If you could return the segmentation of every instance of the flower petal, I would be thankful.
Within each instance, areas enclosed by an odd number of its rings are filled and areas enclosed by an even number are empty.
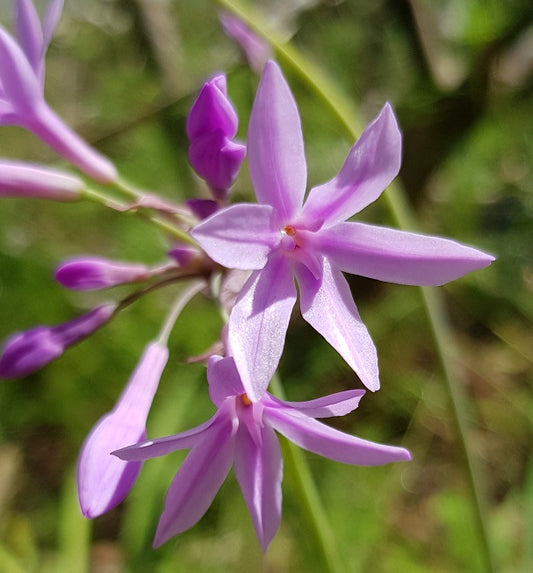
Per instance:
[[[133,375],[113,410],[100,419],[87,438],[82,448],[78,464],[78,487],[80,506],[85,517],[94,518],[110,510],[124,499],[133,485],[141,468],[141,463],[126,462],[111,455],[112,450],[146,439],[145,429],[147,416],[159,383],[160,378],[168,358],[168,349],[161,344],[151,343],[146,348]]]
[[[218,212],[201,222],[191,230],[191,234],[194,238],[213,260],[226,267],[245,270],[260,269],[266,264],[268,254],[279,241],[279,234],[271,229],[272,209],[269,205],[246,204],[236,204]]]
[[[380,444],[349,435],[330,427],[309,417],[295,416],[288,410],[276,409],[265,409],[264,417],[273,428],[300,447],[332,460],[354,465],[369,466],[375,466],[397,461],[406,461],[411,459],[410,453],[404,448]]]
[[[316,229],[324,225],[328,226],[347,219],[377,199],[383,191],[397,175],[401,164],[401,136],[396,119],[390,105],[386,104],[380,113],[366,129],[352,148],[340,172],[328,182],[312,189],[302,211],[303,218],[310,228]]]
[[[368,332],[359,315],[348,285],[341,272],[331,268],[328,260],[324,259],[323,277],[321,281],[314,278],[308,270],[301,265],[296,267],[298,284],[300,291],[300,303],[303,318],[321,334],[339,353],[353,369],[367,388],[373,391],[379,389],[379,377],[376,350]]]
[[[160,546],[170,538],[190,528],[202,517],[209,507],[227,475],[233,460],[235,428],[231,418],[220,419],[205,435],[203,440],[191,450],[181,466],[168,491],[165,501],[165,507],[158,525],[154,541],[154,547]]]
[[[265,67],[252,109],[248,132],[248,157],[250,176],[259,203],[271,205],[276,211],[279,223],[288,222],[301,207],[306,186],[307,170],[304,152],[303,138],[298,110],[290,89],[277,64],[270,60]]]
[[[266,425],[261,428],[261,446],[257,445],[244,424],[239,427],[236,437],[234,470],[248,509],[251,515],[258,538],[264,552],[266,552],[269,544],[275,535],[280,525],[282,496],[281,485],[283,470],[283,463],[278,440],[272,428]]]
[[[41,67],[43,58],[43,34],[39,17],[31,0],[17,0],[16,13],[16,24],[18,41],[20,46],[24,52],[36,76],[39,77]]]
[[[323,397],[314,400],[297,402],[281,400],[272,396],[273,401],[285,408],[292,408],[305,415],[313,418],[317,418],[339,416],[344,416],[357,408],[361,397],[365,394],[365,390],[349,390],[336,393]]]
[[[403,284],[431,286],[440,285],[478,269],[488,266],[494,259],[491,255],[448,239],[418,234],[382,227],[360,223],[347,222],[320,231],[317,235],[317,246],[331,261],[336,266],[344,271],[384,281]]]
[[[111,452],[114,455],[123,460],[134,461],[143,461],[151,458],[163,456],[175,451],[183,449],[187,449],[197,446],[205,437],[207,432],[220,418],[228,415],[228,408],[223,408],[223,414],[217,413],[207,421],[202,424],[184,432],[169,436],[137,443]]]
[[[223,358],[220,356],[213,355],[209,360],[207,368],[207,376],[209,384],[209,392],[211,401],[219,408],[226,398],[241,395],[244,391],[235,363],[232,357]]]
[[[42,101],[41,87],[24,53],[10,35],[6,33],[4,29],[0,27],[0,74],[4,96],[16,109],[21,115],[31,114],[33,109]]]
[[[43,52],[46,50],[51,40],[58,22],[61,16],[64,4],[64,0],[50,0],[48,7],[44,16],[42,28],[43,30],[43,39],[44,43]]]
[[[296,291],[291,264],[281,255],[273,253],[264,269],[254,272],[240,294],[230,316],[228,324],[228,344],[241,378],[243,386],[250,400],[255,401],[259,400],[265,391],[278,365],[283,349],[285,337],[292,309],[296,300]]]

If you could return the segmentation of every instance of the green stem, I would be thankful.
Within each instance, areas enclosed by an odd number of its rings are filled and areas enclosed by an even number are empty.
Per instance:
[[[285,443],[284,454],[285,461],[294,475],[296,488],[299,493],[326,566],[328,571],[332,573],[341,573],[344,568],[339,558],[340,554],[337,549],[334,533],[319,495],[317,487],[314,481],[308,464],[300,448],[286,439]],[[275,374],[271,383],[271,388],[274,394],[281,399],[285,398],[283,387],[279,375]]]
[[[166,219],[158,215],[148,214],[140,209],[130,209],[128,204],[117,200],[106,192],[86,187],[82,192],[82,198],[99,204],[112,209],[118,212],[134,214],[139,217],[149,221],[174,238],[182,242],[196,246],[197,244],[191,236],[177,225]]]
[[[486,514],[479,470],[475,458],[468,445],[466,415],[469,408],[462,378],[452,367],[455,351],[452,332],[445,318],[446,314],[440,293],[433,289],[421,287],[422,298],[441,365],[450,400],[452,415],[464,461],[464,468],[472,498],[476,522],[487,572],[495,572],[495,567],[488,532]],[[298,52],[296,48],[285,43],[277,34],[265,28],[263,19],[236,0],[216,0],[219,4],[239,17],[255,32],[264,39],[274,48],[280,59],[293,69],[308,86],[318,95],[339,121],[350,141],[356,140],[362,130],[356,111],[350,101],[339,91],[325,74]],[[393,219],[400,229],[416,229],[415,218],[411,211],[403,191],[397,183],[392,183],[383,196]]]

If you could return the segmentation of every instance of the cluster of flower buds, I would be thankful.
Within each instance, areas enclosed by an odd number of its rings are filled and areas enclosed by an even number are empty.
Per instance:
[[[227,96],[225,76],[218,75],[203,85],[187,120],[190,164],[211,188],[213,200],[197,200],[176,208],[153,195],[136,195],[132,206],[165,214],[164,228],[183,240],[170,245],[166,261],[155,267],[87,255],[64,262],[56,271],[57,282],[69,289],[107,289],[120,284],[143,285],[122,300],[102,305],[63,325],[36,328],[13,336],[5,344],[0,360],[0,377],[23,377],[41,368],[117,316],[121,310],[149,292],[179,283],[183,285],[158,337],[148,344],[136,369],[114,408],[99,420],[83,445],[78,464],[79,499],[84,516],[96,517],[116,506],[130,492],[144,460],[180,449],[190,449],[169,490],[154,542],[156,546],[194,525],[207,510],[232,465],[264,552],[277,532],[281,518],[282,458],[275,431],[309,451],[343,463],[370,466],[411,459],[408,451],[400,447],[377,444],[331,429],[316,418],[346,415],[357,407],[364,390],[351,390],[301,402],[284,402],[266,391],[281,358],[298,287],[301,314],[346,361],[367,388],[374,391],[380,387],[376,349],[354,303],[344,272],[400,284],[439,285],[490,264],[494,257],[454,241],[355,222],[347,220],[377,199],[399,172],[401,159],[401,136],[392,108],[387,103],[353,146],[340,172],[326,183],[311,189],[305,201],[307,171],[300,119],[295,100],[277,63],[269,60],[264,68],[250,117],[246,147],[234,140],[238,125],[237,114]],[[115,167],[65,126],[43,100],[44,55],[63,2],[52,0],[42,26],[30,0],[17,0],[17,42],[0,27],[0,123],[14,123],[29,128],[95,182],[113,185],[118,178]],[[185,303],[202,290],[214,298],[229,315],[217,352],[206,353],[209,395],[218,412],[204,424],[175,436],[146,440],[146,420],[168,357],[168,337]],[[85,184],[76,176],[43,167],[0,161],[0,195],[35,197],[66,201],[85,197]],[[227,205],[228,195],[246,154],[257,203]],[[214,276],[222,276],[222,288],[207,290]]]

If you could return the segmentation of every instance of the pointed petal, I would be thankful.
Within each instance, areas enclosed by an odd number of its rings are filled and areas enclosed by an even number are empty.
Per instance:
[[[377,199],[383,191],[397,175],[401,164],[401,135],[391,106],[387,103],[378,116],[366,129],[352,148],[340,172],[328,182],[311,190],[302,212],[303,218],[310,228],[316,229],[324,225],[328,226],[347,219]]]
[[[312,418],[317,418],[339,416],[344,416],[357,408],[361,397],[365,394],[365,390],[349,390],[336,393],[313,400],[300,402],[286,401],[273,397],[272,399],[284,408],[292,408]]]
[[[259,203],[271,205],[276,211],[280,223],[288,222],[301,207],[306,185],[307,172],[300,118],[292,93],[277,64],[270,60],[266,65],[257,92],[250,118],[248,134],[248,160],[251,179]]]
[[[264,417],[272,427],[300,447],[332,460],[354,465],[369,466],[375,466],[397,461],[406,461],[411,459],[410,453],[403,448],[380,444],[349,435],[306,416],[292,414],[289,410],[265,409]]]
[[[261,446],[258,446],[245,426],[241,425],[237,433],[236,440],[234,470],[248,509],[251,515],[258,538],[264,552],[275,535],[280,525],[282,496],[281,487],[283,468],[282,458],[278,440],[274,432],[269,426],[265,425],[260,429],[261,435]]]
[[[280,240],[279,233],[272,230],[272,208],[267,205],[245,204],[235,204],[216,213],[193,228],[191,234],[194,238],[213,260],[226,267],[247,270],[262,268],[266,263],[268,255]]]
[[[209,392],[211,400],[217,407],[220,407],[226,398],[241,395],[244,391],[235,363],[232,357],[223,358],[217,355],[210,357],[207,368],[207,376],[209,384]]]
[[[368,332],[360,317],[354,302],[348,285],[341,272],[331,268],[329,263],[325,258],[322,281],[316,280],[303,265],[296,267],[298,284],[300,291],[300,303],[303,318],[310,324],[337,350],[359,377],[365,386],[372,391],[379,389],[379,377],[376,350]]]
[[[228,342],[245,390],[251,401],[258,401],[265,391],[278,365],[282,352],[291,312],[296,300],[296,292],[291,265],[284,257],[274,253],[263,270],[254,272],[243,289],[230,315],[228,326]]]
[[[16,23],[17,35],[20,47],[22,48],[36,76],[39,76],[40,70],[42,65],[43,47],[43,34],[39,17],[31,0],[18,0],[16,10]]]
[[[17,112],[24,115],[28,114],[31,115],[34,109],[42,100],[41,87],[25,55],[14,39],[0,27],[0,76],[2,80],[3,91],[6,99],[16,108]]]
[[[155,457],[159,457],[178,450],[192,448],[199,444],[219,419],[227,415],[228,410],[224,409],[224,413],[220,415],[220,410],[214,416],[204,423],[187,431],[166,437],[150,440],[135,444],[113,451],[112,454],[123,460],[134,461],[143,461]]]
[[[317,247],[331,260],[332,264],[344,271],[384,281],[402,284],[430,286],[440,285],[478,269],[488,266],[494,259],[491,255],[448,239],[418,234],[377,226],[348,222],[320,231],[317,235]]]
[[[64,0],[50,0],[50,1],[43,20],[43,39],[44,43],[43,52],[45,52],[51,40],[58,22],[61,16],[64,4]]]
[[[170,538],[192,527],[206,512],[226,477],[232,464],[234,447],[234,433],[235,429],[231,419],[226,418],[221,420],[207,432],[202,441],[192,449],[181,466],[168,491],[165,501],[165,507],[158,525],[154,541],[154,547],[158,547]]]

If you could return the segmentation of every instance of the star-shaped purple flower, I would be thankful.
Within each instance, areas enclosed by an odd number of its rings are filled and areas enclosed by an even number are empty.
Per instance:
[[[260,399],[278,365],[291,312],[296,299],[295,274],[298,284],[302,316],[338,351],[371,391],[380,388],[375,347],[358,313],[342,271],[390,282],[414,285],[440,285],[491,263],[493,256],[450,240],[354,222],[346,220],[377,199],[398,173],[401,161],[401,136],[391,107],[387,104],[353,146],[340,172],[328,182],[312,189],[303,205],[306,183],[306,165],[300,120],[295,101],[277,64],[271,61],[266,65],[256,96],[250,119],[247,144],[250,175],[259,204],[237,204],[219,211],[192,229],[192,235],[213,260],[229,268],[255,270],[237,300],[229,319],[228,341],[247,394],[253,402]]]
[[[353,465],[372,466],[410,459],[410,453],[403,448],[379,444],[349,435],[318,422],[315,418],[345,415],[356,408],[364,390],[345,391],[307,402],[289,402],[280,400],[267,393],[256,403],[252,403],[246,395],[232,357],[213,356],[208,365],[208,377],[211,399],[218,409],[214,416],[204,424],[185,432],[164,438],[148,441],[113,452],[122,459],[129,461],[142,461],[181,449],[191,449],[168,490],[163,513],[153,542],[156,547],[196,524],[208,509],[232,465],[249,511],[260,543],[265,551],[278,530],[281,518],[281,504],[282,458],[275,430],[301,447],[333,460]]]

